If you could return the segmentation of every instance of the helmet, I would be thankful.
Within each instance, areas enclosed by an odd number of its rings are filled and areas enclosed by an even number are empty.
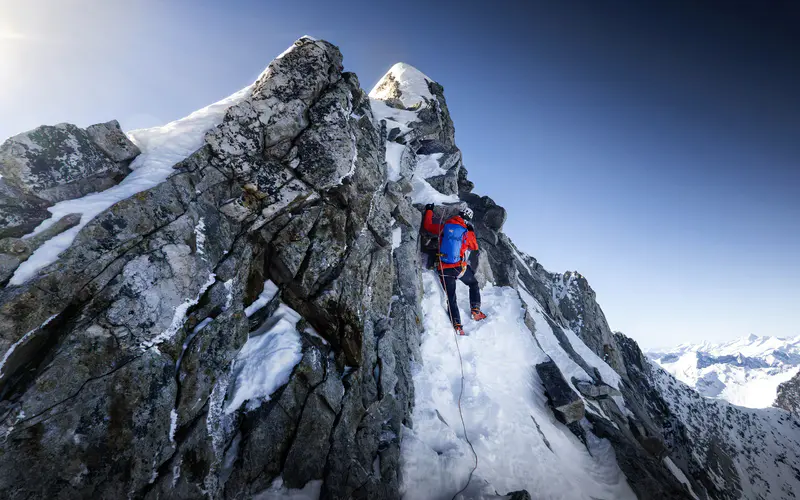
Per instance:
[[[474,214],[472,208],[471,210],[468,206],[464,205],[461,209],[460,214],[463,218],[467,220],[471,220],[472,219]]]

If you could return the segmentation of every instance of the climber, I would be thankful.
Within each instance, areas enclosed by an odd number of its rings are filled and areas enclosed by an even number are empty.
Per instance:
[[[480,309],[481,303],[480,290],[478,282],[471,267],[468,262],[469,251],[478,251],[477,241],[471,221],[473,214],[472,210],[464,204],[460,207],[459,214],[448,219],[442,224],[433,223],[433,203],[425,206],[425,213],[423,225],[426,231],[436,234],[439,238],[439,247],[437,271],[448,299],[449,310],[454,328],[459,335],[464,335],[456,299],[456,280],[459,279],[469,287],[471,314],[473,320],[479,321],[487,317]]]

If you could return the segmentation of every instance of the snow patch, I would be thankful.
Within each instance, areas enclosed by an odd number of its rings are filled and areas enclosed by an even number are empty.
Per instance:
[[[255,332],[251,335],[234,360],[232,368],[232,380],[229,403],[223,412],[227,414],[233,413],[247,401],[246,410],[253,410],[269,399],[274,391],[288,382],[292,371],[302,357],[302,344],[295,324],[302,318],[299,314],[284,304],[280,304],[276,312]]]
[[[386,146],[386,152],[385,156],[387,165],[388,180],[396,182],[401,178],[401,172],[402,158],[403,154],[406,149],[406,146],[392,141],[387,141]]]
[[[248,318],[267,305],[272,299],[278,291],[278,287],[270,280],[265,281],[265,282],[261,293],[253,303],[245,309],[245,314]]]
[[[171,443],[175,443],[174,438],[176,430],[177,430],[178,414],[175,408],[172,408],[170,415],[170,422],[169,439]]]

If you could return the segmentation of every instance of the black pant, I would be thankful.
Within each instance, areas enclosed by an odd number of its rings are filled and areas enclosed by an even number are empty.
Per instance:
[[[461,324],[460,315],[456,300],[456,281],[462,268],[447,268],[443,270],[437,270],[437,273],[444,286],[448,300],[450,311],[454,325]],[[470,304],[472,308],[480,308],[481,303],[480,290],[478,282],[474,275],[472,268],[469,265],[460,280],[469,287]]]

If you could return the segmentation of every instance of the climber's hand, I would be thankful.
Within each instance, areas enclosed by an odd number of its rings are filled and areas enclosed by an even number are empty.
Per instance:
[[[435,205],[432,203],[428,203],[425,207],[425,211],[432,210],[434,210]]]

